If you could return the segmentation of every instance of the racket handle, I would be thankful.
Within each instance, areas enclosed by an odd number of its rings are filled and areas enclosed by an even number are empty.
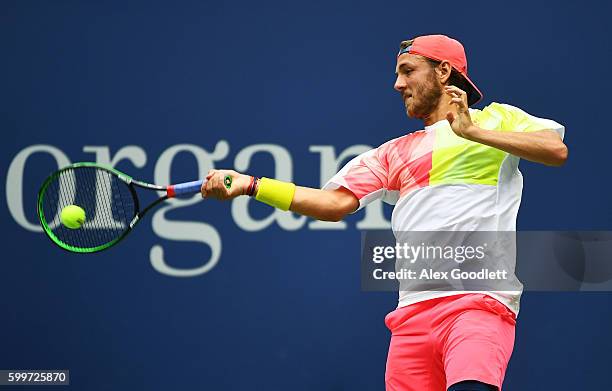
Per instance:
[[[173,197],[177,195],[192,194],[199,193],[204,180],[198,180],[200,181],[195,181],[182,183],[168,186],[166,190],[169,198]]]

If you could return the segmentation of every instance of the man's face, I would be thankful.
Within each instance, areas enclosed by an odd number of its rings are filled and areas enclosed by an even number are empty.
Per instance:
[[[398,57],[397,61],[396,72],[397,77],[394,87],[397,91],[401,93],[402,99],[406,108],[407,115],[411,118],[424,118],[434,111],[438,107],[442,94],[442,86],[438,80],[435,71],[429,62],[422,57],[414,54],[404,53]]]

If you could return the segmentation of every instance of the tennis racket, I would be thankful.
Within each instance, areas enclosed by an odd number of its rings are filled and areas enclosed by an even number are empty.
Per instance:
[[[71,164],[51,174],[43,183],[38,193],[37,208],[40,223],[47,236],[57,245],[66,250],[77,253],[93,253],[107,249],[119,243],[137,224],[147,212],[162,202],[178,195],[189,195],[199,193],[204,180],[195,181],[165,186],[151,184],[139,181],[113,168],[87,162]],[[62,223],[60,216],[62,210],[69,205],[76,205],[85,211],[85,219],[78,229],[70,229]],[[166,193],[141,210],[136,187],[150,190],[166,192]],[[225,176],[224,183],[227,189],[231,188],[232,180],[231,176]]]

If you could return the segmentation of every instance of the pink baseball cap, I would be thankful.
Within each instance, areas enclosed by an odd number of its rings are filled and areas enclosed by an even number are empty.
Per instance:
[[[405,53],[420,55],[436,61],[441,61],[445,60],[449,61],[451,65],[467,82],[471,89],[465,92],[468,94],[468,105],[471,106],[481,100],[483,96],[480,91],[467,75],[467,60],[464,48],[460,42],[445,35],[427,35],[414,38],[412,45],[400,50],[398,57]]]

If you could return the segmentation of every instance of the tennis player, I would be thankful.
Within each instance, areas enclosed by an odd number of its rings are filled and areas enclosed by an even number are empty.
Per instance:
[[[423,120],[424,129],[393,139],[351,160],[321,189],[302,187],[268,178],[258,178],[227,170],[211,170],[207,176],[209,180],[201,190],[203,197],[225,199],[246,195],[283,210],[288,210],[320,220],[337,221],[379,198],[394,204],[392,227],[394,232],[419,231],[514,231],[522,192],[522,177],[518,167],[520,158],[552,166],[563,165],[569,153],[563,141],[564,127],[555,121],[536,117],[508,104],[492,103],[481,110],[468,108],[482,99],[482,94],[468,76],[466,55],[462,43],[443,35],[427,35],[402,42],[397,57],[395,89],[400,93],[409,117]],[[500,390],[513,348],[516,320],[522,286],[515,291],[496,292],[400,291],[398,308],[386,316],[385,322],[392,334],[388,355],[385,379],[387,391],[479,391]],[[224,175],[231,175],[235,184],[229,191],[224,185]]]

